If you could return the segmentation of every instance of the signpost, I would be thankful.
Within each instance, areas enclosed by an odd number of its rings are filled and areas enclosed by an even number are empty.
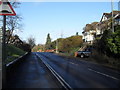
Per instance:
[[[6,16],[15,16],[16,14],[12,7],[8,1],[9,0],[0,0],[0,15],[4,16],[3,17],[3,23],[2,34],[3,32],[2,39],[2,88],[5,88],[6,82],[6,66],[5,62],[6,56],[6,45],[5,40],[6,42]]]

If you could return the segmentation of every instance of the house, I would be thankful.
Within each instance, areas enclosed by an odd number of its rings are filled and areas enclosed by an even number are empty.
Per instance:
[[[115,25],[120,25],[120,13],[116,15],[114,19],[115,21],[114,25],[117,26]]]
[[[103,13],[102,17],[100,21],[101,22],[95,22],[90,24],[86,24],[86,25],[83,32],[82,31],[83,37],[83,41],[89,44],[92,44],[94,40],[96,37],[100,37],[102,35],[105,30],[110,29],[111,29],[111,25],[112,21],[111,16],[112,18],[112,12],[110,13]],[[113,11],[113,17],[114,23],[114,27],[118,25],[120,25],[120,11]]]
[[[95,31],[94,30],[90,30],[88,31],[84,31],[82,32],[83,36],[84,43],[85,42],[86,42],[90,44],[92,44],[94,39],[94,35]]]
[[[102,17],[100,21],[97,25],[96,31],[97,31],[96,35],[100,35],[101,34],[102,35],[105,30],[113,28],[112,27],[111,25],[112,21],[112,12],[110,13],[103,13]],[[114,23],[114,27],[118,25],[120,25],[120,11],[113,11],[113,17]]]
[[[83,37],[83,41],[89,44],[92,44],[95,38],[96,30],[96,26],[98,22],[94,22],[90,24],[86,24],[86,25],[83,32],[82,31]]]

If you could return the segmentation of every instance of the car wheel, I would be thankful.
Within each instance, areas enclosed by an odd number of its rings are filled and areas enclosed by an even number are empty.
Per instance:
[[[82,58],[84,58],[84,55],[82,54],[79,56]]]

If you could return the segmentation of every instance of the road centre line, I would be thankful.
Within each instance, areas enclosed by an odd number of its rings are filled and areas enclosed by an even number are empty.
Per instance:
[[[109,75],[96,71],[92,69],[88,68],[88,70],[92,71],[105,76],[116,80],[120,80],[119,79]]]

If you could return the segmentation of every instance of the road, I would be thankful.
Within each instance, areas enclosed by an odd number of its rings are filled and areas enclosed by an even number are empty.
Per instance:
[[[61,85],[48,69],[43,65],[43,61],[49,65],[68,85],[72,88],[119,88],[120,80],[120,72],[117,71],[103,66],[85,61],[76,59],[77,58],[72,58],[72,59],[59,56],[53,53],[49,53],[45,52],[41,53],[37,52],[34,52],[26,58],[22,64],[18,66],[14,72],[13,72],[11,77],[9,77],[8,87],[13,87],[20,88],[18,87],[27,88],[61,88]]]
[[[17,69],[12,70],[10,75],[11,76],[7,77],[7,88],[62,88],[59,82],[54,77],[51,73],[41,61],[39,58],[38,59],[34,53],[31,53],[25,60],[24,58],[24,62],[23,62],[17,67],[15,68]]]

